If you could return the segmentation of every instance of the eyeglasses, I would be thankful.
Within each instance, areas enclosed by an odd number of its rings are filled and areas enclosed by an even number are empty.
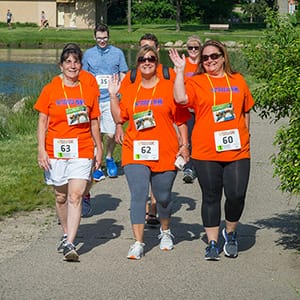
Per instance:
[[[149,56],[147,57],[138,57],[138,62],[141,63],[145,63],[147,61],[150,63],[155,63],[156,61],[156,57],[154,56]]]
[[[209,58],[213,59],[211,60],[216,60],[220,57],[224,55],[221,53],[213,53],[210,55],[202,55],[201,57],[201,61],[203,62],[208,61]]]
[[[98,41],[102,41],[107,42],[108,41],[108,37],[102,37],[104,38],[98,37],[94,38]]]
[[[197,51],[201,48],[199,46],[188,46],[187,49],[190,50],[195,50]]]

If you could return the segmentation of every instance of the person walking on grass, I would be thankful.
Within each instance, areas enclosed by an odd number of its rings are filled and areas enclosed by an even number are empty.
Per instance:
[[[73,47],[69,46],[64,48],[61,54],[60,61],[61,74],[44,87],[34,106],[39,113],[37,134],[38,142],[38,164],[44,171],[46,184],[53,186],[56,200],[56,210],[63,231],[63,235],[58,246],[57,250],[62,253],[65,261],[79,261],[79,256],[75,244],[75,238],[80,223],[81,215],[82,198],[91,176],[91,171],[94,158],[96,168],[101,166],[102,148],[98,118],[100,114],[98,102],[98,90],[83,82],[79,81],[79,75],[81,68],[82,52],[77,45]],[[94,144],[97,148],[95,159],[94,157]]]
[[[169,50],[169,55],[176,68],[176,77],[174,85],[174,97],[176,102],[184,107],[192,108],[195,112],[195,123],[192,136],[192,152],[191,157],[202,193],[202,201],[201,214],[208,242],[205,253],[205,260],[219,260],[219,249],[218,242],[221,214],[221,201],[223,190],[225,195],[225,227],[222,231],[225,242],[223,249],[226,256],[233,258],[238,257],[237,226],[244,208],[250,170],[250,111],[254,104],[253,98],[245,80],[241,74],[233,71],[229,59],[226,47],[219,41],[209,40],[204,43],[200,53],[200,61],[196,74],[185,81],[184,74],[186,61],[183,53],[181,57],[175,49]]]
[[[113,157],[113,153],[115,148],[115,132],[116,128],[111,114],[110,103],[110,96],[108,92],[108,82],[113,74],[118,74],[121,81],[123,79],[128,69],[124,54],[121,49],[118,48],[109,44],[109,28],[104,24],[99,24],[94,30],[94,38],[96,42],[95,46],[85,51],[83,58],[83,69],[93,74],[98,82],[100,93],[99,102],[101,114],[100,121],[100,127],[102,135],[102,141],[105,137],[105,144],[106,148],[104,152],[108,177],[117,177],[117,167]],[[93,179],[96,181],[100,181],[106,178],[101,168],[98,168],[93,174]]]

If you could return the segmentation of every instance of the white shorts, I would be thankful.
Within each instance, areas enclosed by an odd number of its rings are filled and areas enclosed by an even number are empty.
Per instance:
[[[101,133],[115,134],[116,126],[111,113],[110,102],[111,101],[109,101],[102,103],[100,101],[100,109],[101,113],[100,120],[100,125]]]
[[[61,186],[67,184],[70,179],[81,179],[89,181],[91,180],[91,171],[93,160],[85,158],[78,158],[74,159],[70,159],[66,160],[60,159],[50,159],[51,168],[47,171],[44,172],[45,177],[45,181],[47,185]]]

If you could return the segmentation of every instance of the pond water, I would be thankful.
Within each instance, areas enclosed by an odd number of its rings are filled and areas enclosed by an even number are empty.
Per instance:
[[[38,82],[41,83],[50,78],[55,74],[59,72],[58,63],[62,49],[0,49],[0,94],[7,96],[15,95],[18,98],[25,96],[36,89],[41,90],[41,84],[34,84]],[[123,49],[129,68],[133,67],[137,50],[135,49]],[[245,74],[244,65],[245,63],[239,58],[240,54],[231,52],[231,61],[235,64],[237,69]],[[163,64],[171,66],[167,51],[162,49],[160,52],[160,59]]]

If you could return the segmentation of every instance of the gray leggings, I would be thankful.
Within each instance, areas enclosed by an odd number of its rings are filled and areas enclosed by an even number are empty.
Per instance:
[[[124,171],[128,184],[131,195],[130,215],[131,223],[134,224],[145,224],[146,204],[149,194],[149,184],[151,184],[151,188],[154,196],[156,198],[158,214],[160,218],[170,218],[171,214],[171,192],[177,171],[153,172],[147,166],[139,164],[129,164],[124,167]]]

